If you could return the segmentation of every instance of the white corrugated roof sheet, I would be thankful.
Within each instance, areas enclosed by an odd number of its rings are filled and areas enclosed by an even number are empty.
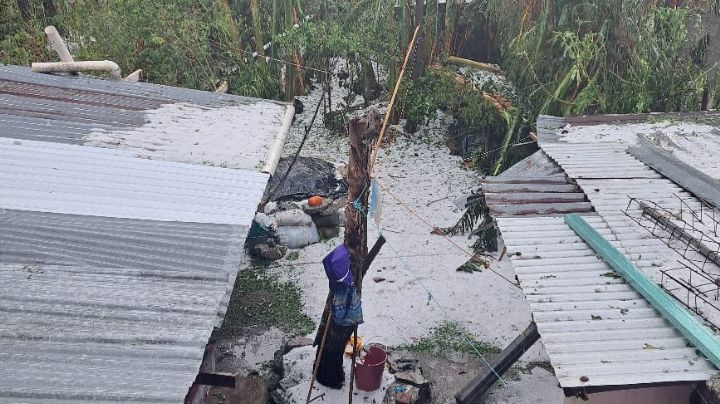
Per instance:
[[[610,266],[596,256],[592,250],[564,222],[562,217],[497,218],[498,225],[524,292],[529,303],[544,344],[561,386],[567,388],[598,386],[623,386],[635,384],[704,380],[716,372],[713,366],[696,352],[681,335],[629,285],[618,279]],[[623,252],[625,251],[610,229],[599,216],[584,216],[585,220]]]
[[[698,354],[678,332],[631,287],[615,276],[613,271],[565,224],[562,217],[506,218],[496,219],[504,241],[530,305],[543,341],[562,387],[569,388],[596,386],[624,386],[636,384],[705,380],[718,371]],[[586,220],[633,262],[647,276],[660,283],[662,270],[678,268],[685,258],[666,243],[666,239],[654,234],[635,199],[664,207],[669,212],[676,212],[682,205],[696,209],[701,203],[681,188],[626,152],[628,146],[637,144],[639,136],[651,139],[654,143],[675,148],[676,157],[711,176],[714,163],[706,155],[710,152],[677,145],[683,144],[708,145],[719,132],[708,125],[688,124],[678,125],[672,122],[636,123],[564,126],[557,124],[543,130],[539,138],[539,146],[585,193],[599,216],[586,216]],[[720,276],[720,268],[707,268]],[[688,130],[680,134],[679,127]],[[702,230],[702,222],[696,226]]]
[[[252,171],[186,164],[137,158],[124,151],[56,143],[0,138],[0,208],[71,214],[138,219],[208,223],[249,225],[269,178],[268,174]]]
[[[278,102],[139,83],[95,79],[85,76],[56,76],[33,73],[27,68],[0,65],[0,304],[0,402],[59,403],[90,401],[97,403],[143,402],[148,403],[178,403],[184,400],[200,368],[208,337],[224,316],[237,272],[244,259],[243,243],[286,136],[293,113],[292,106]]]

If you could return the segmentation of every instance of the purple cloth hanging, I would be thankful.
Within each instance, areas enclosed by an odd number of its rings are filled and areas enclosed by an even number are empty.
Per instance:
[[[352,286],[354,282],[353,276],[350,270],[350,258],[348,250],[344,245],[340,245],[328,254],[322,261],[329,281],[329,286],[331,291],[335,292]]]

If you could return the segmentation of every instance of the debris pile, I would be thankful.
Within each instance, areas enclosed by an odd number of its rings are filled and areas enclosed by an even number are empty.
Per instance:
[[[418,359],[401,351],[397,351],[390,356],[389,365],[389,371],[395,376],[395,380],[387,389],[383,404],[417,404],[430,403],[431,397],[430,383],[423,374]]]
[[[306,158],[300,157],[293,164],[292,159],[282,159],[278,167],[277,174],[270,182],[265,198],[269,201],[255,217],[246,246],[253,256],[267,260],[276,260],[281,258],[287,253],[287,249],[298,249],[318,242],[322,239],[334,238],[340,234],[340,227],[344,225],[344,208],[347,189],[346,182],[341,173],[332,163],[316,158]]]

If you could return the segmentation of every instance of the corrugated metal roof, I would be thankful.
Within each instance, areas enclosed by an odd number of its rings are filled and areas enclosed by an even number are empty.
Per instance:
[[[613,231],[629,258],[648,276],[660,283],[663,278],[661,272],[671,270],[678,279],[689,282],[693,275],[689,269],[681,269],[689,263],[683,248],[671,248],[666,241],[652,234],[647,228],[655,226],[644,218],[640,206],[632,201],[636,199],[663,207],[671,211],[679,211],[682,205],[698,210],[702,203],[677,185],[662,176],[627,152],[627,145],[637,143],[639,127],[629,125],[624,133],[622,125],[610,129],[606,128],[593,131],[592,127],[564,128],[569,132],[557,138],[541,139],[540,144],[545,152],[573,175],[577,176],[577,183],[583,190],[596,210]],[[706,318],[714,323],[720,323],[720,312],[707,306],[705,302],[699,301],[698,306]],[[682,301],[687,301],[687,291],[681,288],[669,291]],[[709,263],[705,270],[720,276],[720,269]],[[712,232],[704,227],[703,223],[697,222],[698,230],[707,230],[705,237]],[[603,136],[603,141],[591,143],[599,135]],[[612,161],[612,168],[603,161]],[[692,159],[687,164],[695,164]]]
[[[695,168],[716,180],[720,180],[720,160],[718,159],[717,152],[720,148],[720,130],[717,128],[707,128],[704,130],[696,128],[687,132],[681,131],[679,126],[678,130],[671,132],[673,136],[664,136],[660,133],[655,133],[645,136],[649,140],[679,160],[691,165]]]
[[[150,277],[142,271],[96,267],[1,264],[0,269],[0,324],[0,402],[76,402],[81,401],[178,403],[182,401],[197,372],[212,328],[219,296],[218,289],[223,290],[226,281],[223,277],[209,278],[201,282],[187,282],[194,272],[176,272]]]
[[[714,152],[720,147],[720,114],[716,113],[690,114],[665,113],[633,115],[611,115],[567,118],[568,126],[561,127],[556,123],[560,118],[542,116],[538,118],[538,128],[539,144],[561,143],[564,147],[571,143],[602,144],[611,143],[621,148],[638,144],[638,138],[645,138],[679,160],[688,164],[715,179],[720,179],[720,164]],[[545,124],[546,130],[539,130],[543,121],[551,124]]]
[[[678,332],[629,286],[612,276],[612,270],[559,218],[543,217],[501,218],[497,221],[509,253],[562,387],[617,386],[634,384],[702,380],[718,372],[703,358],[699,358]],[[570,120],[570,126],[565,126],[557,119],[551,119],[546,129],[540,131],[540,122],[550,119],[542,116],[538,123],[539,146],[583,191],[599,215],[586,219],[640,268],[647,276],[661,282],[661,270],[675,268],[686,259],[666,243],[648,230],[641,210],[634,198],[667,207],[669,212],[680,206],[699,207],[701,202],[626,152],[627,146],[637,144],[639,137],[673,125],[646,122],[648,118],[612,116],[601,119],[587,118]],[[591,122],[593,126],[573,126],[585,121]],[[581,375],[590,378],[586,384],[580,380]],[[686,163],[693,164],[694,157],[689,157]]]
[[[108,218],[8,210],[0,214],[0,393],[0,400],[31,402],[102,400],[112,402],[181,402],[198,371],[209,336],[224,314],[237,269],[244,258],[242,246],[248,226],[237,226]]]
[[[497,176],[501,178],[520,177],[565,177],[565,174],[560,167],[545,154],[541,149],[512,166]]]
[[[542,142],[541,146],[544,151],[555,160],[572,179],[591,178],[660,178],[660,175],[638,160],[628,156],[625,151],[627,146],[622,144],[590,143],[560,143],[556,144]]]
[[[199,369],[210,333],[223,317],[239,266],[246,259],[242,246],[269,175],[259,172],[283,137],[292,108],[281,103],[138,83],[119,82],[78,76],[55,76],[32,73],[26,68],[0,66],[0,211],[0,402],[182,402]]]
[[[592,211],[592,207],[579,187],[569,181],[563,170],[542,151],[537,152],[518,163],[500,175],[493,177],[487,177],[482,180],[481,192],[492,217],[499,217],[533,215],[537,216],[570,213],[583,213]]]
[[[717,372],[707,360],[697,354],[680,334],[630,286],[614,276],[612,268],[603,261],[566,225],[561,217],[499,218],[497,221],[520,282],[533,312],[533,317],[562,388],[598,386],[622,386],[636,384],[704,380]],[[615,237],[613,232],[599,216],[585,216],[586,221],[623,252],[623,246]]]
[[[103,80],[82,76],[58,76],[34,73],[28,68],[0,65],[0,124],[4,128],[2,136],[8,138],[62,143],[85,144],[131,151],[134,155],[154,159],[239,168],[255,171],[259,164],[267,162],[272,148],[293,110],[292,106],[285,103],[148,84]]]
[[[139,219],[249,225],[270,176],[264,173],[151,160],[135,158],[127,152],[92,147],[0,138],[0,208]]]

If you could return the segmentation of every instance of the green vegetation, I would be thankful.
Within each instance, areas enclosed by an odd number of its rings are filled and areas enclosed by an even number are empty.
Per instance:
[[[451,353],[456,352],[475,354],[479,352],[482,354],[496,354],[500,352],[499,348],[491,344],[477,340],[474,336],[456,323],[447,322],[434,329],[429,335],[422,338],[413,344],[399,347],[399,349],[403,349],[414,352],[428,353],[439,356],[446,356]]]
[[[481,0],[465,3],[429,1],[390,2],[383,0],[159,0],[151,2],[136,0],[0,0],[0,62],[24,65],[41,60],[56,60],[41,31],[48,24],[56,25],[78,60],[112,59],[127,73],[142,67],[147,81],[213,91],[221,82],[228,82],[229,93],[289,100],[320,84],[326,92],[325,123],[336,133],[342,133],[350,106],[361,97],[363,107],[378,99],[388,99],[416,24],[422,24],[420,38],[412,53],[393,122],[406,117],[410,131],[433,119],[439,109],[456,119],[448,135],[448,144],[460,144],[467,165],[486,175],[496,175],[534,150],[525,146],[537,114],[576,114],[698,110],[703,106],[720,106],[714,94],[718,86],[720,49],[720,0],[511,0]],[[493,76],[479,70],[446,63],[448,55],[499,64],[507,77]],[[339,90],[326,86],[328,70],[344,72]],[[254,50],[273,59],[251,58]],[[273,43],[266,52],[261,46],[264,41]]]
[[[480,16],[479,24],[491,24],[502,67],[538,112],[556,114],[616,113],[698,110],[705,90],[714,90],[717,86],[714,73],[709,74],[717,60],[706,60],[709,31],[718,10],[718,1],[670,1],[586,0],[582,1],[562,0],[484,0],[472,3],[470,15]]]
[[[315,326],[312,320],[303,313],[303,303],[301,291],[298,286],[291,282],[285,282],[279,281],[269,273],[266,265],[256,264],[238,273],[230,302],[220,333],[226,335],[233,335],[246,332],[253,327],[275,327],[294,335],[305,335],[312,331]]]

